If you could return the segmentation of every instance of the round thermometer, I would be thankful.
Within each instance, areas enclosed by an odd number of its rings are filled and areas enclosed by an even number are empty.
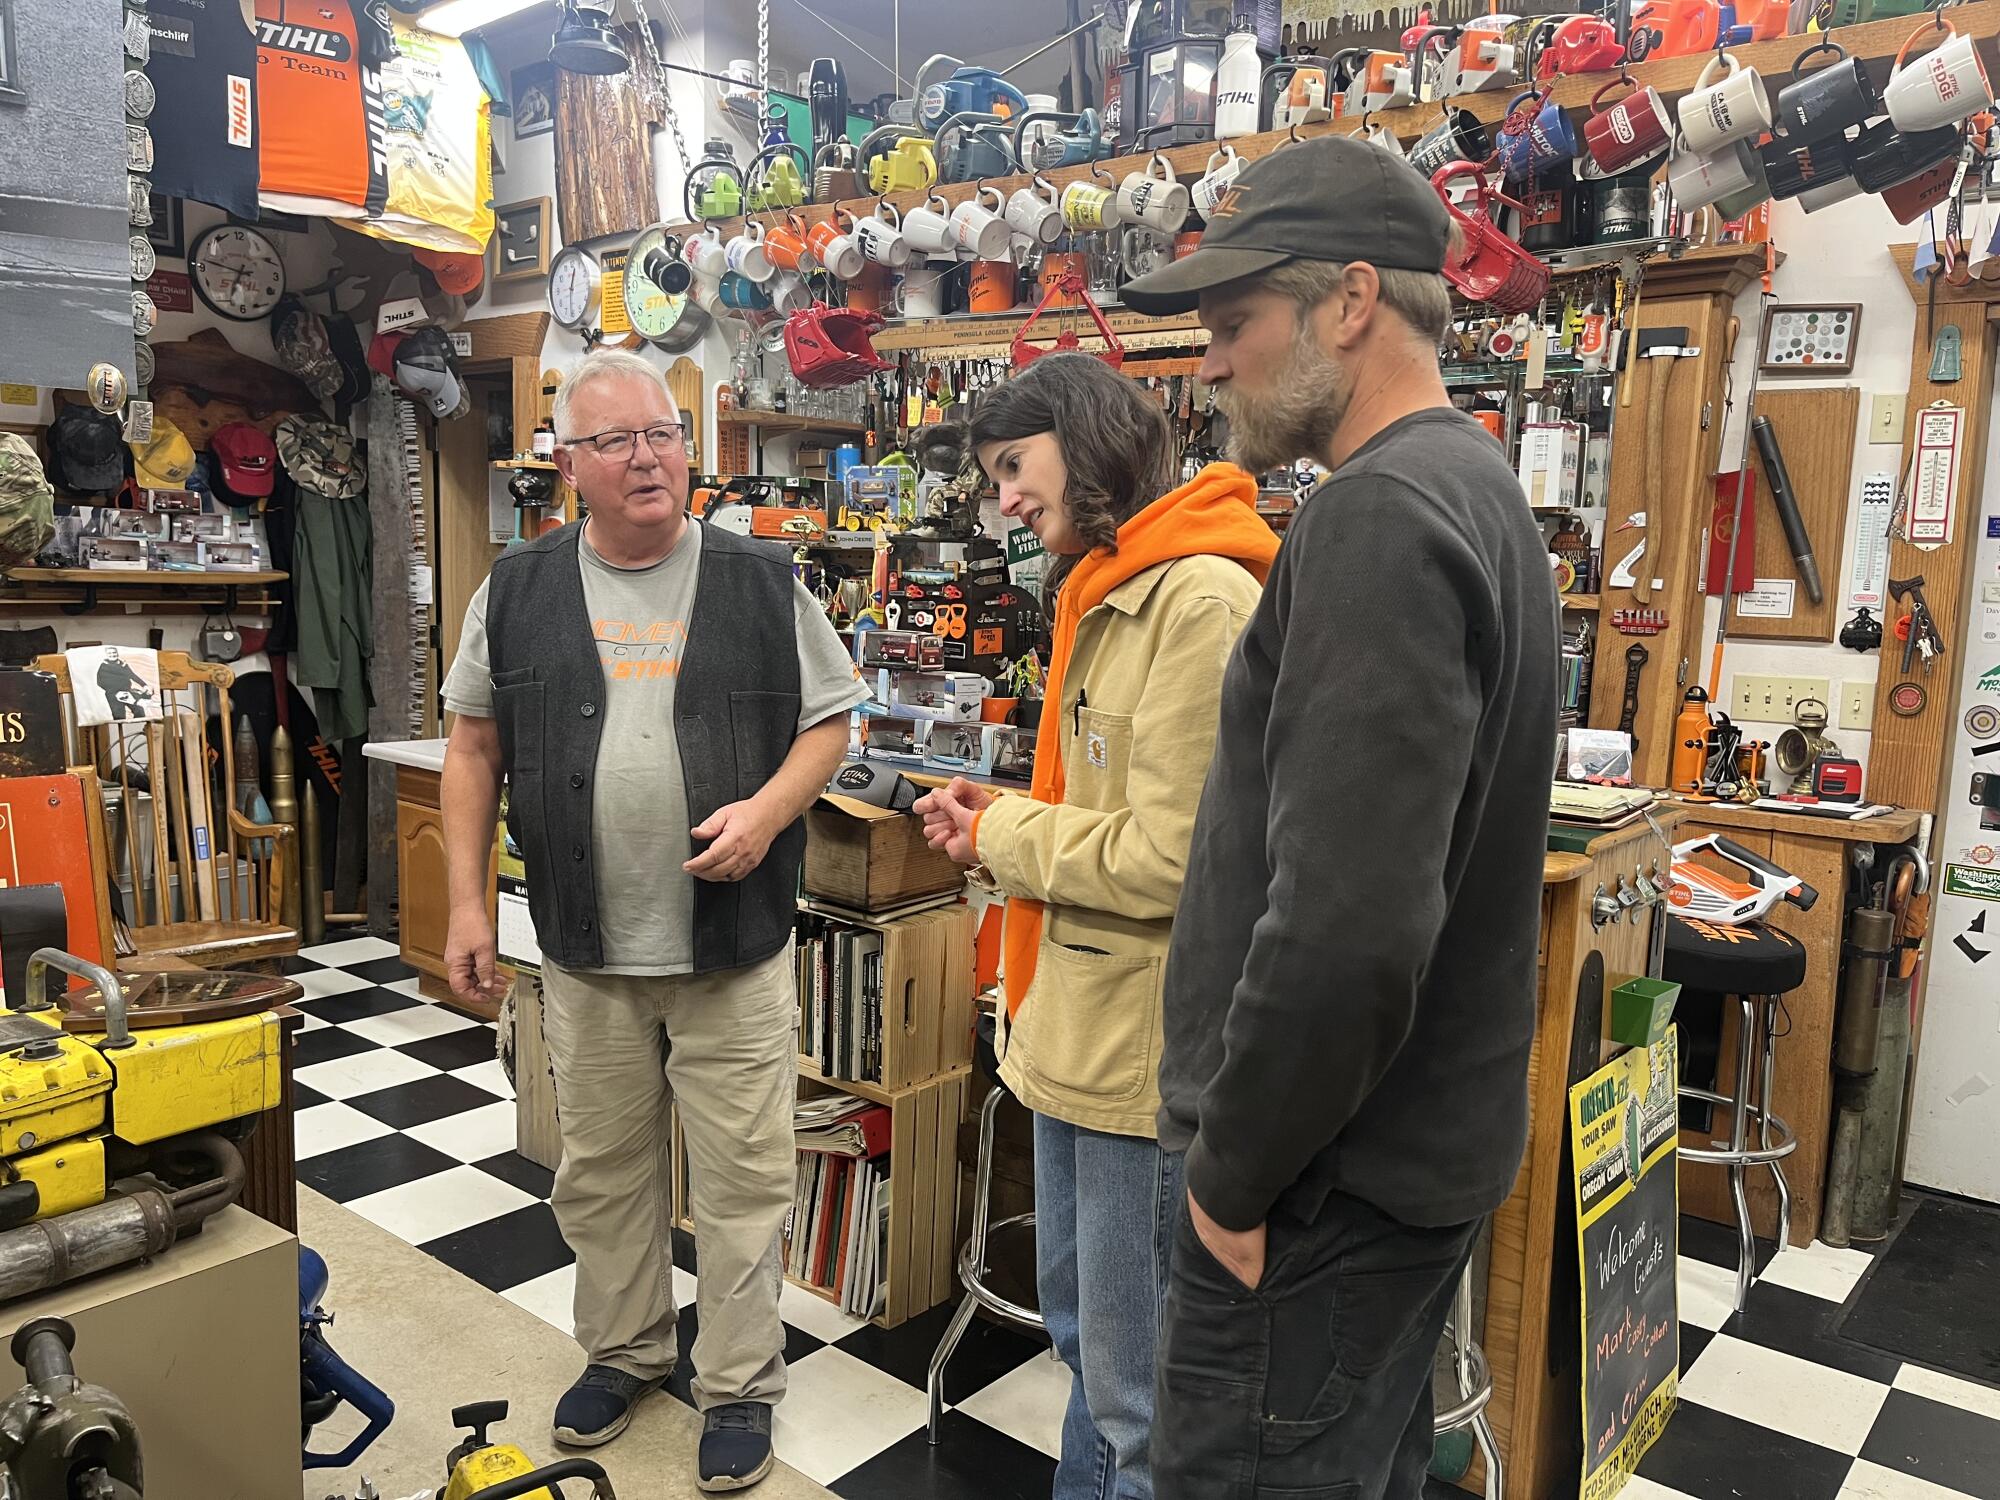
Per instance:
[[[665,225],[656,224],[641,232],[629,248],[624,275],[624,301],[634,329],[642,337],[673,352],[683,352],[695,346],[711,321],[686,293],[668,293],[653,279],[648,267],[672,261]]]
[[[548,297],[553,318],[558,325],[569,330],[581,329],[597,315],[602,297],[602,269],[596,258],[587,251],[577,247],[564,247],[555,257],[550,273]]]

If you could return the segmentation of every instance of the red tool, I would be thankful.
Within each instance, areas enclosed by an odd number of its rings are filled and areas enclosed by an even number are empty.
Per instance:
[[[1012,366],[1019,371],[1044,354],[1077,351],[1082,346],[1074,329],[1065,325],[1052,349],[1039,348],[1029,341],[1030,330],[1046,311],[1058,303],[1081,301],[1107,346],[1098,356],[1114,368],[1121,366],[1125,351],[1124,345],[1096,305],[1086,294],[1083,278],[1073,272],[1065,272],[1047,285],[1039,303],[1017,333],[1011,345]]]
[[[1462,161],[1451,163],[1431,175],[1432,185],[1463,232],[1463,246],[1456,257],[1449,257],[1442,271],[1446,279],[1471,301],[1487,303],[1498,312],[1523,312],[1538,305],[1546,294],[1550,278],[1549,267],[1501,231],[1489,213],[1489,204],[1499,204],[1521,210],[1521,204],[1490,187],[1480,166]],[[1474,180],[1472,213],[1452,204],[1445,187],[1452,178],[1469,174]]]

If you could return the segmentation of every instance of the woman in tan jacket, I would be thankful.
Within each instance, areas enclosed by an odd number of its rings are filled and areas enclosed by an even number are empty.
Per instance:
[[[1254,511],[1255,485],[1242,471],[1218,463],[1176,489],[1169,431],[1156,402],[1096,358],[1075,354],[1048,356],[979,400],[970,437],[1007,515],[1024,521],[1053,560],[1054,636],[1031,797],[997,796],[961,778],[918,803],[931,842],[964,864],[981,864],[1008,899],[1003,946],[1008,1026],[1001,1076],[1035,1115],[1035,1160],[1039,1303],[1053,1342],[1075,1374],[1053,1500],[1150,1500],[1155,1329],[1181,1190],[1180,1159],[1156,1144],[1162,972],[1201,788],[1213,749],[1225,662],[1254,605],[1278,543]]]

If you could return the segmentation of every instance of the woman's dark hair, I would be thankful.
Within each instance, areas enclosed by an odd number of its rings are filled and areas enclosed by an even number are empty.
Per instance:
[[[1169,427],[1160,406],[1137,385],[1091,354],[1065,353],[1044,356],[979,399],[970,418],[970,438],[974,447],[1047,433],[1056,437],[1068,476],[1063,503],[1071,523],[1093,548],[1115,548],[1118,527],[1173,487],[1177,471]],[[1077,558],[1053,558],[1044,583],[1052,600]]]

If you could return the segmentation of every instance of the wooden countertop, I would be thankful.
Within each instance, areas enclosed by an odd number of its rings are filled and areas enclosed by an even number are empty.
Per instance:
[[[1905,809],[1857,820],[1771,811],[1725,802],[1678,802],[1670,804],[1679,808],[1687,819],[1756,831],[1769,831],[1850,842],[1902,843],[1916,836],[1924,814]]]
[[[1591,867],[1592,861],[1588,855],[1566,852],[1545,853],[1543,882],[1545,886],[1563,884],[1577,880]]]

